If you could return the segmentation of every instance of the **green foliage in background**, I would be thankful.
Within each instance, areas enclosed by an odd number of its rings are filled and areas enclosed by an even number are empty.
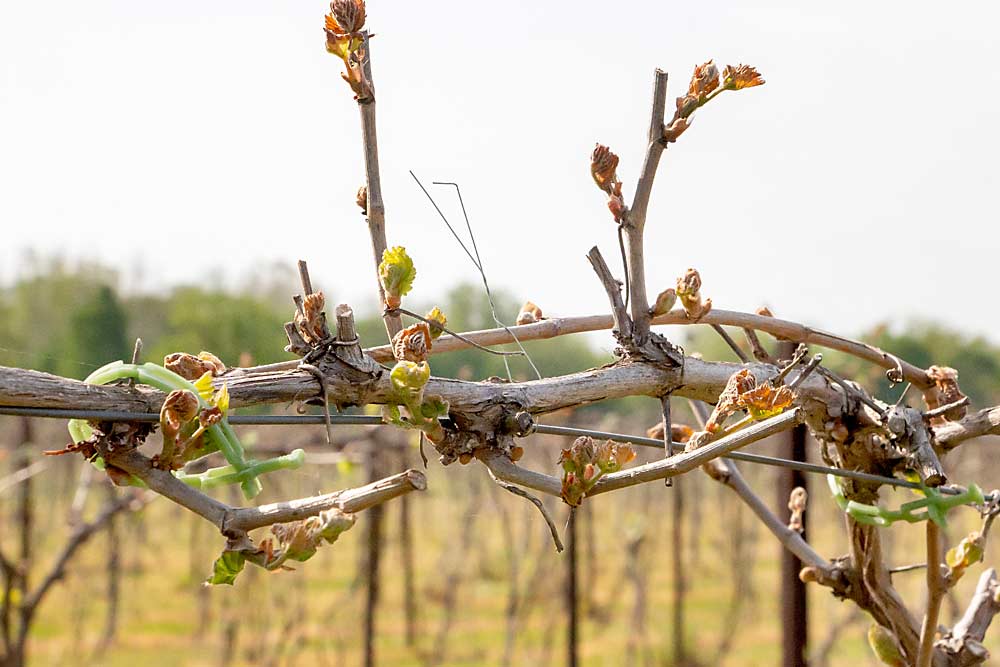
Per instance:
[[[56,260],[35,261],[28,274],[12,285],[0,289],[0,364],[36,369],[80,379],[110,360],[128,358],[134,337],[142,337],[145,344],[144,360],[157,361],[170,352],[210,350],[228,365],[268,363],[292,358],[284,349],[283,323],[291,318],[292,275],[284,269],[254,276],[253,289],[239,292],[193,286],[178,287],[164,294],[122,294],[114,271],[91,266],[76,269]],[[983,338],[963,335],[939,324],[918,321],[896,331],[882,325],[862,334],[862,339],[923,367],[935,364],[957,368],[962,387],[976,405],[1000,404],[1000,347]],[[606,352],[596,350],[585,336],[572,336],[553,341],[533,341],[524,345],[544,376],[560,375],[595,367],[612,360]],[[489,303],[480,285],[458,284],[436,301],[424,303],[419,312],[437,304],[445,313],[453,331],[495,328]],[[471,349],[434,357],[434,375],[480,381],[491,376],[507,377],[503,358]],[[881,369],[864,361],[824,349],[825,364],[845,375],[857,379],[884,400],[894,400],[902,387],[890,389]],[[670,327],[666,335],[682,342],[688,353],[701,353],[704,358],[735,361],[736,357],[713,331],[706,327]],[[362,343],[368,347],[388,342],[381,318],[374,313],[357,321]],[[498,317],[509,324],[515,319],[520,301],[502,290],[494,294]],[[515,381],[534,378],[532,368],[522,357],[507,357]],[[632,411],[649,403],[641,398],[604,404],[601,410]],[[762,333],[761,338],[773,351],[773,340]],[[738,330],[730,329],[734,339],[743,340]]]

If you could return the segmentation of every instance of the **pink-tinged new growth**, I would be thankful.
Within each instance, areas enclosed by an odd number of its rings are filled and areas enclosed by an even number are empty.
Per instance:
[[[608,207],[617,223],[622,221],[626,208],[621,189],[622,185],[618,178],[616,171],[619,161],[618,156],[605,146],[597,144],[591,155],[591,174],[595,183],[608,197]]]
[[[326,16],[326,29],[337,34],[347,34],[359,32],[364,26],[366,18],[366,10],[364,0],[334,0],[330,4],[331,14]]]
[[[702,300],[700,291],[702,284],[699,272],[695,269],[689,268],[684,275],[677,279],[676,294],[679,298],[689,319],[697,321],[710,311],[712,306],[711,299]]]
[[[447,325],[447,318],[443,312],[436,306],[426,313],[424,317],[431,322],[429,326],[432,339],[437,339],[444,333],[444,329]]]
[[[736,90],[763,85],[765,82],[758,71],[753,67],[741,64],[736,66],[727,65],[723,73],[723,87],[729,90]]]

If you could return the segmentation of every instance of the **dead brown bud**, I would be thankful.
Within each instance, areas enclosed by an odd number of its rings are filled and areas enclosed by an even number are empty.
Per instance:
[[[203,351],[197,356],[181,352],[171,354],[164,357],[164,367],[182,377],[188,380],[196,380],[207,372],[211,373],[213,377],[220,375],[226,371],[225,365],[216,357],[210,353]]]
[[[398,332],[393,339],[393,351],[397,360],[402,361],[420,362],[426,361],[428,354],[432,347],[432,338],[429,326],[424,322],[419,322]]]
[[[325,298],[322,292],[316,292],[305,296],[302,305],[302,313],[296,312],[294,319],[297,330],[305,341],[314,346],[326,339],[329,335],[323,310],[325,306]]]
[[[934,365],[927,369],[927,376],[934,382],[934,386],[924,392],[924,398],[928,409],[933,409],[960,401],[967,398],[958,386],[958,372],[953,368]],[[940,425],[950,420],[955,421],[964,417],[967,411],[967,407],[963,405],[949,409],[944,415],[931,418],[931,425]]]

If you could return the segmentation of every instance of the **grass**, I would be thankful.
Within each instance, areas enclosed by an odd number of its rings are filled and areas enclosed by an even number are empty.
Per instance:
[[[267,573],[248,568],[233,587],[202,588],[201,582],[224,543],[209,525],[160,499],[139,516],[120,522],[123,570],[118,638],[103,654],[96,653],[106,616],[106,535],[98,535],[77,556],[69,574],[45,602],[31,633],[31,665],[187,665],[359,665],[362,658],[363,589],[356,584],[367,519],[292,572]],[[555,553],[535,509],[492,485],[477,465],[444,469],[432,462],[429,472],[430,491],[410,497],[416,556],[416,586],[419,607],[417,647],[406,646],[403,583],[398,535],[399,500],[387,505],[377,642],[379,665],[417,666],[434,647],[444,618],[443,601],[449,579],[457,577],[457,608],[446,638],[445,665],[500,664],[504,648],[511,559],[517,560],[521,589],[535,568],[541,569],[534,589],[522,591],[530,608],[519,622],[511,665],[564,665],[566,614],[562,588],[566,559]],[[669,664],[672,655],[669,515],[673,490],[652,484],[586,501],[580,524],[582,664],[588,667],[627,664],[629,637],[637,638],[644,664]],[[718,666],[774,665],[779,662],[778,546],[727,490],[696,473],[682,480],[687,500],[684,553],[688,590],[685,607],[687,651],[702,665],[709,665],[723,636],[733,634],[733,647]],[[36,483],[38,555],[31,577],[37,582],[65,534],[65,510],[73,491],[78,461],[64,460]],[[360,470],[344,473],[329,467],[273,476],[262,502],[361,483]],[[843,521],[820,480],[814,477],[807,519],[812,540],[824,555],[844,553]],[[818,587],[809,587],[810,625],[814,648],[850,609]],[[832,667],[855,667],[876,664],[863,638],[869,622],[861,619],[846,630],[830,655]],[[895,565],[923,560],[922,527],[901,525],[886,532],[887,551]],[[634,619],[636,591],[626,575],[625,535],[642,535],[640,557],[647,611],[641,622]],[[956,468],[955,481],[987,482],[997,478],[994,464],[981,451],[970,450],[971,457]],[[922,613],[923,572],[897,575],[897,584],[915,615]],[[528,463],[537,469],[552,468],[558,440],[533,441]],[[734,598],[735,571],[748,574],[738,624],[726,625],[726,612]],[[972,510],[958,510],[948,537],[952,545],[977,524]],[[775,471],[744,466],[753,484],[770,502]],[[469,503],[473,503],[471,548],[462,551],[459,536]],[[976,566],[959,585],[956,599],[964,606],[981,570]],[[14,502],[9,495],[0,498],[0,515],[7,527]],[[505,542],[502,521],[507,516],[514,535],[513,550]],[[9,551],[14,531],[3,529],[0,541]],[[733,556],[739,538],[748,556],[741,562]],[[105,495],[95,488],[89,504],[92,512]],[[987,562],[997,562],[995,537],[987,549]],[[910,497],[894,492],[884,501],[896,505]],[[560,527],[566,518],[562,506],[551,503]],[[953,623],[953,609],[946,602],[942,622]],[[222,662],[230,638],[234,649],[229,663]],[[986,646],[1000,651],[995,637]]]

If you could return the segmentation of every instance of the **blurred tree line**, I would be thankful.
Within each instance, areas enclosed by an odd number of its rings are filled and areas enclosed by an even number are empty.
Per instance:
[[[299,289],[291,268],[276,265],[258,273],[241,292],[184,285],[157,295],[120,290],[120,278],[110,269],[73,267],[57,260],[39,261],[14,284],[0,288],[0,364],[35,369],[80,379],[108,361],[129,358],[135,337],[144,338],[144,359],[158,361],[171,352],[210,350],[229,365],[269,363],[294,358],[284,351],[283,324],[292,313],[290,295]],[[897,332],[883,325],[862,334],[860,338],[920,366],[947,365],[959,370],[961,385],[976,405],[1000,404],[1000,347],[981,337],[970,337],[938,323],[916,322]],[[591,346],[586,336],[572,336],[553,341],[528,342],[524,345],[544,377],[565,374],[605,364],[612,358]],[[459,283],[438,303],[425,303],[423,311],[436,304],[446,313],[451,330],[466,331],[496,327],[488,301],[480,286]],[[432,364],[435,375],[473,380],[507,375],[502,357],[471,350],[434,357]],[[884,400],[895,400],[902,388],[890,389],[881,369],[854,358],[824,349],[826,364],[866,385]],[[667,334],[682,342],[688,353],[699,352],[707,359],[736,360],[731,350],[707,327],[677,327]],[[358,320],[363,345],[378,345],[387,341],[381,318],[374,313]],[[507,323],[514,322],[520,302],[507,292],[494,293],[498,318]],[[530,365],[521,357],[506,357],[515,380],[535,377]],[[633,401],[614,402],[618,409],[626,409]]]

